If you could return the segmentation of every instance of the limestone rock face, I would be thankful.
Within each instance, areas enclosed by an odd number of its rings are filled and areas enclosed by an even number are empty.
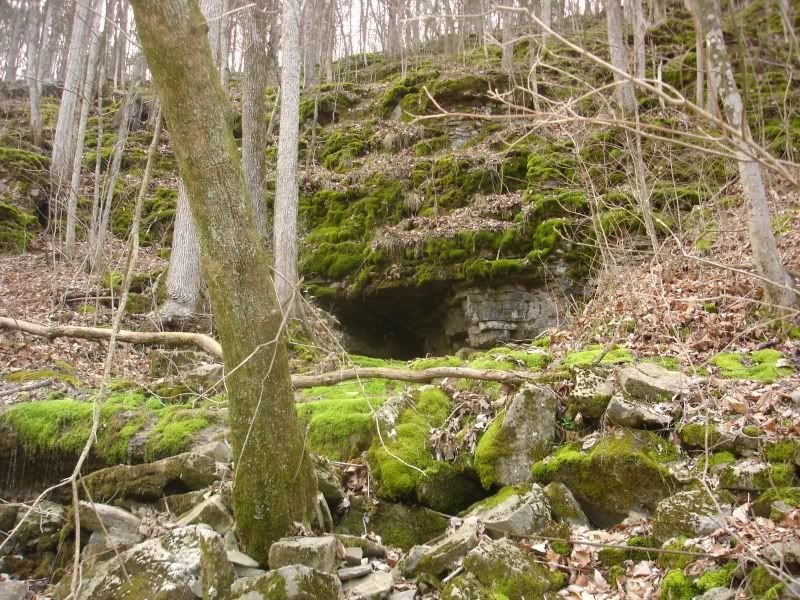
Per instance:
[[[515,485],[531,481],[531,468],[534,463],[547,455],[552,448],[556,429],[557,398],[549,388],[525,385],[513,398],[504,416],[497,419],[482,437],[475,451],[475,466],[480,476],[482,485],[487,488],[493,485]]]
[[[157,501],[165,495],[165,491],[170,489],[199,490],[222,478],[228,470],[226,466],[207,456],[191,452],[187,452],[150,463],[135,465],[119,465],[96,471],[85,478],[86,484],[94,500],[102,502],[115,498],[133,499],[141,501]]]
[[[341,585],[337,577],[327,573],[323,573],[302,565],[290,565],[253,577],[242,578],[234,582],[231,587],[230,600],[339,600],[341,593]]]
[[[668,400],[676,395],[688,390],[691,383],[691,379],[679,372],[671,371],[654,363],[640,363],[636,365],[626,367],[620,370],[618,376],[621,387],[625,392],[638,399],[654,401]]]
[[[480,503],[470,510],[467,516],[477,518],[487,526],[487,533],[494,537],[500,537],[505,534],[522,535],[529,535],[542,531],[551,519],[550,506],[543,490],[538,484],[503,487],[495,496]]]
[[[696,537],[706,535],[724,526],[724,517],[730,514],[732,508],[723,501],[717,500],[723,512],[718,511],[713,499],[703,490],[691,490],[677,493],[659,502],[653,516],[653,535],[662,543],[671,538],[683,535],[690,537]]]
[[[280,539],[271,546],[269,553],[269,565],[271,569],[278,569],[285,566],[300,564],[324,573],[335,573],[337,561],[336,551],[337,543],[335,536],[323,536],[321,537],[293,537]]]

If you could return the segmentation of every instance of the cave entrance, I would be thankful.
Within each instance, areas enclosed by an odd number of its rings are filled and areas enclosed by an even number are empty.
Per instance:
[[[353,298],[339,299],[329,308],[339,320],[345,333],[345,347],[350,352],[380,358],[408,360],[429,354],[442,355],[453,351],[453,342],[445,333],[445,317],[449,308],[448,301],[452,290],[448,283],[436,282],[422,286],[410,288],[402,287],[382,289],[366,295]]]

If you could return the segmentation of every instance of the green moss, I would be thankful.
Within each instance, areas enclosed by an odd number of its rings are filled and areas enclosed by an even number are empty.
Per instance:
[[[172,405],[164,408],[160,413],[159,421],[149,434],[145,450],[145,456],[147,460],[155,460],[162,457],[175,455],[188,449],[195,434],[209,426],[209,420],[202,410],[194,410],[188,405]]]
[[[497,460],[511,455],[512,451],[502,437],[502,426],[505,413],[503,412],[496,417],[481,437],[476,448],[475,453],[474,465],[480,479],[482,485],[487,489],[493,486],[496,482],[495,464]]]
[[[685,569],[690,563],[695,561],[696,557],[678,554],[666,553],[662,553],[657,555],[656,559],[658,566],[664,569]],[[690,551],[702,553],[702,548],[693,544],[688,546],[686,542],[687,537],[679,536],[662,547],[667,550]]]
[[[515,496],[521,496],[525,494],[531,489],[525,484],[516,486],[504,486],[493,495],[474,504],[463,512],[466,514],[479,509],[486,510],[493,508],[504,502],[509,498]]]
[[[728,588],[732,581],[734,572],[738,566],[737,562],[729,561],[719,568],[702,574],[695,582],[696,587],[703,593],[711,589],[719,587]]]
[[[607,348],[599,346],[590,346],[583,350],[568,352],[564,359],[564,364],[569,367],[580,366],[588,366],[594,364]],[[634,358],[630,352],[626,348],[615,346],[604,354],[599,364],[617,364],[633,362]]]
[[[793,487],[775,488],[773,487],[766,490],[753,502],[752,509],[755,514],[762,517],[770,517],[772,512],[772,504],[778,500],[793,508],[800,508],[800,487]]]
[[[463,365],[463,361],[459,358],[454,356],[446,356],[444,357],[430,357],[417,359],[411,362],[409,366],[410,370],[421,370],[439,367],[458,367]]]
[[[48,369],[20,370],[9,373],[4,376],[4,380],[10,383],[25,383],[47,379],[52,379],[66,383],[73,387],[78,387],[81,383],[74,374],[74,369],[67,370],[56,368],[54,369]]]
[[[9,253],[16,254],[24,252],[38,232],[39,228],[39,223],[36,216],[19,208],[0,201],[0,253]]]
[[[688,576],[681,570],[673,569],[667,573],[661,583],[659,594],[659,600],[692,600],[698,591]]]
[[[322,400],[297,404],[297,413],[306,424],[307,436],[307,446],[312,453],[340,461],[347,461],[356,457],[369,448],[372,439],[371,432],[372,417],[369,404],[365,398],[350,398],[335,400]],[[373,406],[377,408],[383,402],[382,398],[380,402],[373,402]]]
[[[720,353],[712,359],[711,363],[720,369],[720,375],[724,378],[758,381],[764,383],[771,383],[778,379],[793,374],[793,368],[786,366],[778,366],[778,361],[782,359],[781,353],[773,349],[765,349],[750,353],[749,355],[731,352]]]
[[[622,516],[632,509],[643,506],[651,509],[674,488],[675,483],[665,464],[677,459],[679,453],[673,445],[651,432],[621,429],[611,435],[603,437],[587,451],[582,451],[580,442],[565,445],[545,459],[534,464],[532,470],[533,478],[540,482],[560,481],[566,485],[581,504],[601,508],[606,512]]]
[[[750,573],[748,577],[747,589],[753,598],[765,600],[779,600],[783,587],[770,573],[764,566],[756,566]]]
[[[767,443],[764,449],[765,456],[768,461],[774,463],[789,463],[793,461],[796,454],[800,449],[800,442],[795,439],[783,439],[783,440]]]
[[[355,159],[365,154],[369,147],[368,139],[370,132],[366,127],[347,127],[347,128],[331,132],[327,137],[320,151],[320,158],[323,167],[336,171],[340,171],[351,167]]]
[[[711,449],[719,445],[723,437],[716,425],[708,421],[705,423],[691,423],[684,425],[678,429],[678,434],[683,444],[689,448],[694,449],[703,449],[707,448]]]
[[[446,134],[442,135],[420,141],[415,146],[415,154],[419,157],[428,156],[449,147],[450,143],[450,137]]]

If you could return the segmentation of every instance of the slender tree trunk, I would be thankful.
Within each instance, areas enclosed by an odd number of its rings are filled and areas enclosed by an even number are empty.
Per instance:
[[[50,210],[51,225],[56,226],[57,218],[62,209],[65,189],[70,180],[72,164],[75,148],[75,120],[78,97],[84,78],[86,32],[88,28],[90,7],[96,4],[96,0],[76,0],[75,15],[73,20],[72,33],[69,43],[68,64],[54,138],[50,169],[51,187],[53,191]]]
[[[647,27],[644,13],[643,0],[632,0],[631,8],[632,12],[632,21],[634,33],[634,43],[633,50],[635,66],[634,73],[638,79],[645,79],[646,73],[645,38]]]
[[[86,74],[81,96],[81,105],[72,168],[71,184],[68,191],[65,240],[65,252],[68,258],[74,257],[76,233],[77,211],[80,183],[81,168],[83,157],[84,141],[90,106],[92,102],[100,48],[105,46],[105,32],[101,35],[93,31],[89,33],[91,39]],[[99,16],[95,13],[92,21],[96,27],[99,22]]]
[[[29,96],[30,118],[33,145],[42,146],[42,122],[40,108],[39,55],[42,50],[40,44],[41,16],[37,0],[31,7],[29,17],[27,36],[26,75]],[[44,22],[46,27],[47,15],[45,15]]]
[[[13,23],[9,37],[6,58],[5,81],[15,81],[22,41],[25,30],[25,25],[26,11],[24,6],[20,3],[14,11]]]
[[[607,20],[608,40],[610,48],[611,63],[617,69],[629,73],[629,59],[627,46],[624,40],[623,33],[624,27],[622,9],[619,0],[606,0],[605,4]],[[635,98],[632,85],[627,79],[615,73],[614,76],[617,83],[617,99],[624,114],[632,114],[635,109]]]
[[[96,234],[99,228],[101,187],[102,159],[103,133],[104,135],[103,120],[103,95],[107,69],[108,56],[108,52],[104,52],[100,59],[100,63],[97,90],[97,113],[98,117],[96,135],[96,154],[94,176],[94,185],[91,214],[91,218],[88,231],[88,239],[89,255],[92,256],[92,250],[96,245]]]
[[[103,270],[105,266],[104,253],[104,245],[109,226],[111,211],[116,183],[119,176],[122,158],[127,141],[138,81],[139,77],[135,76],[129,80],[128,90],[119,113],[120,122],[118,126],[114,150],[106,181],[105,196],[99,215],[99,219],[94,237],[94,245],[90,249],[89,263],[91,273],[96,274]]]
[[[552,27],[552,0],[541,0],[541,18],[543,23],[548,27]],[[542,31],[541,38],[543,47],[547,45],[548,33],[547,31]]]
[[[758,274],[766,280],[764,287],[766,299],[774,305],[784,308],[795,307],[797,300],[792,279],[783,267],[772,230],[768,201],[759,163],[748,156],[746,142],[739,141],[738,167],[743,190],[749,204],[751,245]],[[701,15],[710,64],[709,79],[719,94],[726,120],[733,129],[742,131],[746,139],[750,138],[743,102],[736,83],[722,33],[720,0],[699,0]]]
[[[304,446],[303,435],[296,416],[287,355],[281,335],[282,316],[271,283],[267,258],[258,236],[236,146],[227,116],[229,107],[212,62],[202,16],[194,0],[165,0],[156,4],[148,0],[132,0],[142,45],[158,88],[201,241],[203,269],[208,286],[226,366],[235,471],[232,503],[244,550],[265,566],[270,545],[288,532],[294,522],[307,523],[311,520],[316,500],[316,476]]]
[[[248,16],[244,25],[244,67],[242,93],[242,160],[248,188],[251,197],[257,230],[261,239],[267,239],[267,216],[264,187],[266,162],[264,149],[267,145],[267,131],[265,89],[268,83],[269,63],[267,52],[267,39],[269,28],[267,12],[272,7],[272,2],[260,0]]]
[[[298,191],[297,173],[298,159],[300,60],[299,37],[300,9],[298,0],[285,0],[283,8],[282,64],[281,106],[274,211],[274,252],[275,284],[279,305],[285,310],[291,312],[290,304],[298,278],[297,269],[297,225]]]
[[[501,64],[503,70],[513,78],[514,66],[514,46],[512,41],[515,35],[514,26],[515,13],[508,11],[503,11],[501,16],[503,27],[502,31],[503,35],[502,42],[503,40]]]

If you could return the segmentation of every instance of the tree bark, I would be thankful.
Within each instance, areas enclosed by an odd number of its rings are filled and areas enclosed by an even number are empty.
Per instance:
[[[257,229],[261,239],[265,240],[267,236],[267,212],[265,202],[265,182],[266,161],[264,149],[267,145],[267,131],[265,89],[268,83],[269,67],[269,59],[267,53],[267,39],[269,32],[269,21],[267,13],[273,3],[266,0],[260,0],[245,20],[244,29],[244,67],[242,93],[242,158],[245,175],[252,202]]]
[[[199,235],[203,269],[221,341],[226,368],[235,469],[233,493],[234,512],[245,551],[265,566],[270,545],[289,531],[294,522],[309,523],[313,515],[317,494],[315,472],[305,449],[302,432],[295,413],[286,349],[282,337],[282,315],[276,300],[266,255],[258,236],[237,149],[228,118],[229,103],[212,60],[204,20],[195,0],[166,0],[156,3],[146,0],[132,0],[140,38],[160,96]]]
[[[617,69],[630,74],[628,50],[623,35],[623,15],[620,0],[606,0],[605,4],[607,20],[607,29],[611,63]],[[617,99],[624,114],[632,114],[635,109],[635,96],[631,82],[615,72],[614,77],[617,84]]]
[[[638,79],[645,79],[646,73],[645,38],[647,26],[644,13],[643,0],[632,0],[632,22],[634,33],[634,40],[633,51],[635,68],[634,73]]]
[[[42,28],[41,22],[47,27],[47,13],[42,20],[39,8],[37,1],[30,9],[27,37],[26,72],[27,85],[29,93],[30,123],[33,144],[40,147],[42,143],[42,122],[40,110],[40,90],[39,57],[42,50],[40,43],[40,32]]]
[[[764,285],[766,299],[776,307],[789,308],[796,306],[797,298],[792,279],[783,267],[772,230],[768,201],[759,163],[749,156],[746,142],[737,138],[736,142],[739,150],[738,167],[744,194],[749,204],[750,228],[750,238],[756,269],[759,275],[769,282]],[[735,129],[742,131],[746,140],[751,138],[742,99],[736,83],[722,32],[719,0],[698,0],[702,11],[701,15],[710,64],[709,79],[712,88],[717,90],[729,125]]]
[[[275,287],[279,304],[286,311],[290,311],[290,303],[298,280],[297,267],[297,226],[298,192],[297,172],[298,162],[300,63],[299,33],[300,11],[298,0],[285,0],[283,10],[283,34],[281,44],[282,53],[281,102],[274,212],[274,251]]]

